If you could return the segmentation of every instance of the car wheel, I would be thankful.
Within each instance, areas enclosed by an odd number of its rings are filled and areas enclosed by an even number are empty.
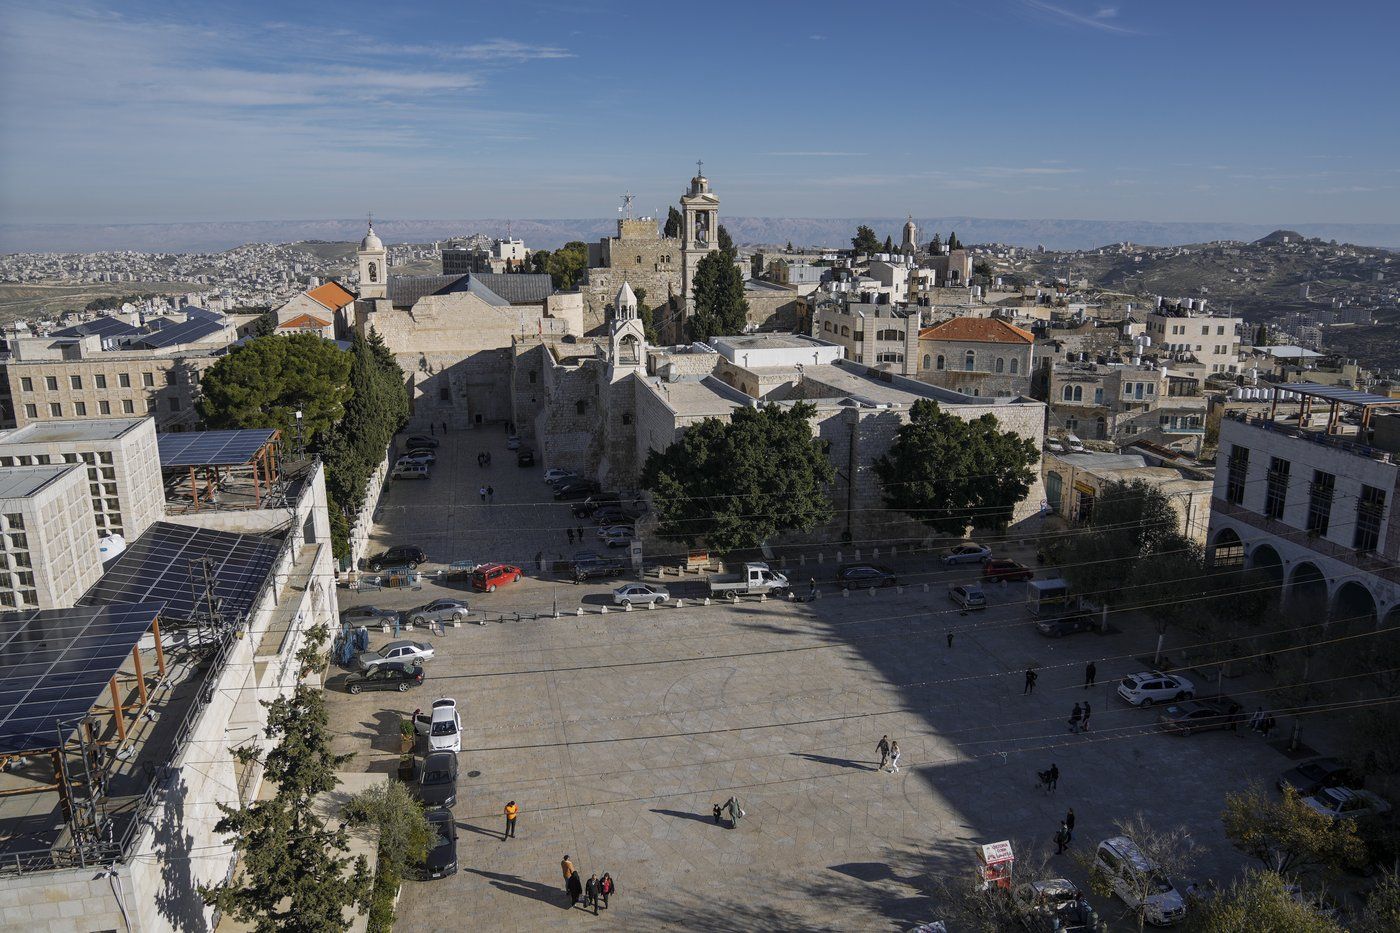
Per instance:
[[[1150,696],[1142,700],[1139,704],[1140,708],[1147,708],[1153,705],[1153,700]]]
[[[487,588],[487,593],[491,593],[495,592],[497,588],[495,584],[490,584]]]
[[[360,685],[356,684],[352,684],[347,688],[347,692],[353,695],[358,695],[361,691]]]
[[[459,613],[454,613],[452,618],[454,622],[462,622],[466,620],[466,614],[458,612]]]
[[[420,616],[413,618],[412,623],[416,626],[426,626],[426,620],[423,616]]]
[[[630,608],[631,604],[631,599],[625,598],[620,601],[620,605],[625,609]]]
[[[416,569],[419,562],[410,560],[406,563],[407,568],[411,571]]]
[[[517,574],[514,578],[514,582],[519,582],[522,578],[523,574]]]
[[[409,684],[406,682],[400,682],[397,687],[398,692],[406,692],[409,688]]]
[[[379,572],[382,568],[382,564],[376,562],[368,564],[369,568],[372,572]]]

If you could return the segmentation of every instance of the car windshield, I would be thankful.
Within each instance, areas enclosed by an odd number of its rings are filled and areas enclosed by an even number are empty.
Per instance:
[[[1309,763],[1300,766],[1297,770],[1301,776],[1310,780],[1321,780],[1328,776],[1330,769],[1322,763]]]
[[[1150,880],[1150,892],[1158,894],[1165,894],[1170,893],[1175,889],[1169,879],[1160,875],[1154,875]]]
[[[438,830],[432,847],[436,849],[449,846],[452,842],[450,824],[446,823],[438,824]]]
[[[455,721],[451,720],[446,720],[435,722],[432,727],[432,735],[437,736],[446,736],[456,734],[457,730]]]
[[[433,769],[431,770],[425,770],[422,777],[422,784],[440,784],[449,782],[451,779],[451,773],[446,769]]]

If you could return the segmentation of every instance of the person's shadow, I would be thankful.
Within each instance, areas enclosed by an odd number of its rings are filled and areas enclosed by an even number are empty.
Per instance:
[[[794,756],[803,758],[814,762],[839,766],[857,770],[878,770],[877,768],[853,759],[835,757],[806,753],[793,752]]]
[[[564,909],[572,909],[573,905],[564,891],[562,885],[553,886],[527,880],[514,875],[471,868],[465,871],[487,878],[493,886],[505,892],[534,899]]]
[[[651,812],[680,819],[690,820],[724,828],[728,817],[722,817],[723,822],[716,824],[711,813],[697,813],[668,809],[652,808]]]

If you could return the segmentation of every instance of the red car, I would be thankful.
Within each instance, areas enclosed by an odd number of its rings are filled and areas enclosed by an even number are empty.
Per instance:
[[[990,559],[984,563],[983,580],[998,580],[1023,581],[1032,579],[1034,574],[1031,569],[1015,561],[1007,559]]]
[[[480,591],[494,592],[499,585],[519,581],[524,574],[519,567],[497,563],[480,566],[472,572],[470,577],[472,589]]]

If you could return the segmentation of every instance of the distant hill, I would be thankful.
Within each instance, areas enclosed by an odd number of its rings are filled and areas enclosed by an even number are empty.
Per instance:
[[[916,218],[922,240],[954,230],[965,244],[995,242],[1059,250],[1084,249],[1120,242],[1165,246],[1223,240],[1253,241],[1280,235],[1304,236],[1377,247],[1400,248],[1400,224],[1295,224],[1298,233],[1260,224],[1206,223],[1168,223],[1058,219],[1002,219],[961,217]],[[150,252],[215,252],[246,243],[284,243],[314,240],[352,243],[364,233],[362,219],[111,225],[68,225],[0,224],[0,252],[85,252],[111,250]],[[476,233],[502,237],[509,230],[533,248],[555,248],[570,240],[597,240],[616,229],[611,218],[573,219],[376,220],[376,229],[387,242],[425,242]],[[722,216],[724,224],[739,244],[846,245],[859,224],[870,224],[881,238],[888,234],[898,241],[904,217],[796,218]]]
[[[1253,242],[1260,245],[1266,245],[1299,242],[1306,239],[1303,235],[1295,231],[1279,229]],[[1374,245],[1372,244],[1357,244],[1360,245]]]

